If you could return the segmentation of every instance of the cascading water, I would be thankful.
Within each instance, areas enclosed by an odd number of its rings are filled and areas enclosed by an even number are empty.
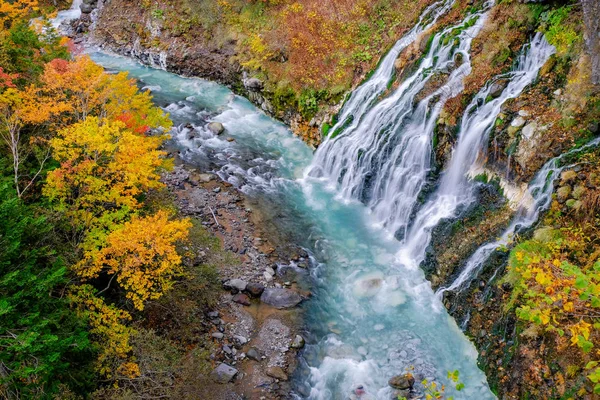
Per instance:
[[[402,82],[394,92],[368,109],[358,121],[345,129],[334,138],[327,139],[316,151],[308,176],[327,179],[333,188],[338,187],[341,198],[361,200],[372,210],[371,220],[374,225],[383,227],[392,234],[404,234],[418,196],[425,182],[431,159],[431,140],[436,120],[446,100],[459,94],[463,87],[462,79],[471,72],[469,51],[472,40],[482,27],[487,14],[482,11],[468,17],[458,25],[447,28],[433,37],[429,51],[413,74]],[[418,101],[417,97],[431,80],[446,77],[445,83]],[[494,3],[488,2],[486,10]]]
[[[405,243],[398,255],[401,262],[410,267],[418,268],[425,256],[425,251],[431,240],[431,230],[444,219],[454,217],[458,209],[466,206],[474,200],[472,184],[467,175],[469,171],[478,165],[478,158],[486,152],[489,133],[504,103],[509,99],[516,98],[536,77],[539,70],[554,52],[554,47],[548,43],[541,33],[537,33],[530,43],[521,52],[514,69],[510,73],[498,76],[490,81],[473,99],[463,115],[459,132],[458,142],[452,154],[449,165],[443,173],[438,189],[431,198],[419,211],[410,229]],[[508,79],[508,83],[499,96],[488,101],[495,82]]]
[[[600,138],[596,138],[583,146],[572,150],[550,160],[540,169],[529,185],[528,190],[533,201],[524,201],[517,213],[512,222],[499,239],[481,246],[466,262],[459,276],[447,287],[440,288],[436,293],[436,297],[441,300],[445,292],[458,292],[465,288],[478,273],[493,252],[500,247],[507,245],[518,230],[529,228],[538,220],[539,214],[548,208],[551,202],[555,182],[562,170],[570,166],[560,166],[560,161],[564,158],[600,143]]]
[[[414,42],[419,34],[433,26],[439,17],[448,11],[454,2],[454,0],[442,0],[434,3],[425,9],[423,13],[420,15],[418,23],[406,34],[402,38],[398,40],[386,55],[380,62],[378,66],[369,79],[351,93],[350,97],[341,110],[338,117],[338,123],[331,129],[332,133],[339,129],[347,123],[351,119],[356,124],[360,121],[365,113],[376,99],[385,91],[390,80],[393,76],[394,67],[394,63],[401,51]]]
[[[71,7],[67,10],[59,11],[56,17],[51,22],[52,26],[57,30],[61,24],[65,22],[69,22],[76,19],[80,17],[81,13],[80,7],[84,0],[73,0]]]

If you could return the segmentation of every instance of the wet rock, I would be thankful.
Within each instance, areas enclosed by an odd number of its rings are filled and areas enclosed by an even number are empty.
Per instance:
[[[260,362],[262,357],[260,353],[256,348],[252,347],[246,353],[246,357],[252,360]]]
[[[489,94],[492,98],[496,98],[500,96],[506,87],[509,81],[505,80],[500,80],[491,85]]]
[[[230,382],[235,376],[238,372],[238,370],[224,363],[221,363],[212,371],[210,376],[215,382],[223,384]]]
[[[299,335],[296,335],[291,345],[292,348],[299,349],[305,346],[305,341],[303,337]]]
[[[412,374],[406,374],[402,375],[398,375],[391,378],[388,382],[389,386],[395,389],[403,390],[407,389],[411,390],[415,382],[415,379]]]
[[[267,376],[284,381],[288,381],[288,377],[287,375],[281,367],[275,366],[267,368],[266,372]]]
[[[233,296],[232,300],[236,303],[246,306],[249,306],[250,304],[250,299],[247,295],[240,293],[239,293],[234,296]]]
[[[253,297],[260,297],[264,291],[265,288],[263,284],[257,283],[250,282],[252,283],[248,283],[246,287],[246,291]]]
[[[245,281],[241,279],[231,279],[224,284],[225,287],[229,289],[235,289],[240,292],[245,290],[247,287],[248,283]]]
[[[302,300],[301,296],[297,293],[289,289],[281,288],[266,288],[263,293],[260,300],[266,304],[270,305],[279,309],[290,308],[295,306],[299,304]]]
[[[207,128],[213,133],[218,135],[224,132],[225,129],[222,123],[218,122],[215,121],[208,124]]]

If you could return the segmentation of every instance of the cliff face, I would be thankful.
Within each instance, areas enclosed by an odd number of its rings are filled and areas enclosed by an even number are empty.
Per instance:
[[[600,84],[600,3],[596,0],[581,0],[586,31],[586,42],[589,53],[592,60],[591,64],[592,72],[592,79],[595,84]]]

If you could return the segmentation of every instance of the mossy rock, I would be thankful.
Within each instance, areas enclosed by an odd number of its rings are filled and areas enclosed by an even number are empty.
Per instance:
[[[571,170],[566,170],[568,171],[563,171],[561,174],[561,183],[565,184],[563,183],[569,182],[576,179],[577,178],[577,174],[575,171]]]
[[[572,193],[572,197],[579,200],[585,193],[586,190],[584,186],[580,185],[576,185],[578,186],[575,186]]]
[[[570,199],[565,202],[566,206],[572,209],[577,210],[581,208],[582,204],[582,202],[578,200],[572,199]]]
[[[563,186],[561,186],[557,191],[557,200],[561,203],[565,202],[569,197],[571,195],[572,191],[571,187],[567,185]]]

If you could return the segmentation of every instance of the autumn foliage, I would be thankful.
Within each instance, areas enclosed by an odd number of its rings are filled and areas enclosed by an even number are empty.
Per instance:
[[[4,196],[0,201],[0,289],[10,297],[0,300],[0,317],[8,325],[0,324],[0,398],[49,398],[65,387],[81,390],[88,384],[81,376],[92,376],[86,365],[91,364],[104,380],[116,376],[135,378],[141,373],[132,353],[130,337],[136,332],[131,323],[133,313],[143,310],[148,301],[160,298],[183,273],[178,245],[187,239],[190,222],[164,210],[145,207],[145,197],[151,191],[162,190],[161,174],[173,164],[161,148],[171,124],[168,115],[153,104],[149,92],[141,92],[127,73],[108,74],[87,56],[69,57],[65,41],[43,30],[34,31],[24,22],[38,13],[37,1],[32,0],[0,1],[0,191]],[[36,237],[28,228],[47,234],[45,238]],[[81,364],[81,375],[71,370]]]

